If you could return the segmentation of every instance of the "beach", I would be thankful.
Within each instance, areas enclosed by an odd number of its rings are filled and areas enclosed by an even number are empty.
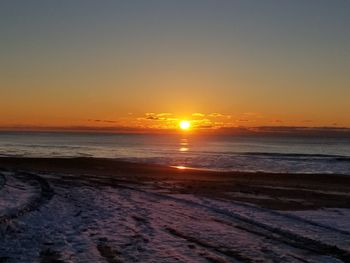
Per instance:
[[[1,157],[0,162],[0,229],[2,237],[0,244],[0,262],[350,262],[350,177],[346,175],[326,174],[254,173],[228,171],[223,172],[193,169],[183,169],[153,164],[135,163],[112,159],[94,158],[39,158]]]
[[[243,1],[163,0],[141,1],[12,1],[0,3],[1,60],[0,99],[0,263],[286,263],[350,263],[350,1]]]

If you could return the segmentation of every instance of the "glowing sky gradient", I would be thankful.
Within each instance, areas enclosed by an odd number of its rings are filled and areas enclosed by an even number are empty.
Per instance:
[[[36,1],[3,0],[0,4],[0,31],[1,35],[0,56],[0,126],[120,126],[161,128],[175,127],[180,119],[194,120],[195,127],[266,126],[350,126],[350,0],[322,0],[314,1],[296,0],[284,1],[184,0],[170,1],[158,0],[92,1],[86,0]]]

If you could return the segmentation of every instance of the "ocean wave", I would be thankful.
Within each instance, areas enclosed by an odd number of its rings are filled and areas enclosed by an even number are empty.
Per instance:
[[[79,157],[102,158],[121,158],[138,162],[146,162],[174,166],[183,166],[204,169],[231,171],[251,171],[305,173],[321,173],[350,174],[350,143],[342,140],[333,140],[328,142],[313,140],[311,144],[309,140],[295,142],[293,139],[280,141],[282,140],[247,138],[223,138],[219,141],[214,139],[200,140],[195,139],[191,140],[172,137],[122,136],[85,135],[81,137],[67,135],[47,134],[43,136],[20,135],[16,134],[11,137],[5,135],[0,142],[0,156],[15,157],[55,157],[70,158]],[[185,141],[186,151],[181,150]]]

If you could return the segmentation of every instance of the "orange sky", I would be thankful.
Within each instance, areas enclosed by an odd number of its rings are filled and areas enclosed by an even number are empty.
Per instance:
[[[167,128],[175,127],[179,119],[192,119],[195,128],[203,127],[308,126],[350,127],[350,21],[347,10],[350,6],[347,2],[314,5],[303,1],[291,1],[287,4],[256,1],[254,5],[243,1],[216,2],[189,0],[184,2],[178,1],[161,1],[129,3],[110,2],[98,5],[91,1],[78,1],[74,3],[28,4],[9,1],[0,8],[0,30],[2,37],[0,67],[0,127],[62,127],[67,126]]]

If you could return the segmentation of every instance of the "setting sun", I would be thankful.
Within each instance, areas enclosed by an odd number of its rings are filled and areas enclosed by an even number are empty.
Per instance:
[[[189,129],[191,125],[189,121],[184,120],[180,122],[179,125],[182,130],[188,130]]]

